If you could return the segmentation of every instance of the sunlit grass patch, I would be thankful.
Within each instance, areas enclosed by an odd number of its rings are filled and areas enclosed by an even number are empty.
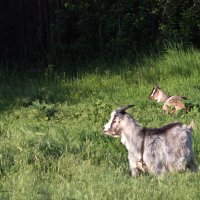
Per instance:
[[[200,128],[200,112],[199,107],[200,91],[200,65],[199,52],[193,49],[187,50],[176,49],[169,49],[158,57],[147,57],[135,63],[124,62],[110,66],[105,63],[102,67],[100,62],[95,66],[96,70],[79,74],[76,78],[71,79],[63,73],[52,73],[50,78],[47,74],[33,78],[14,76],[8,81],[4,80],[0,88],[1,95],[0,104],[0,199],[134,199],[199,199],[199,172],[193,173],[170,174],[159,177],[145,174],[137,178],[130,177],[126,150],[119,140],[111,138],[103,134],[103,126],[110,116],[111,111],[123,105],[132,104],[136,105],[128,112],[144,126],[149,127],[158,127],[167,123],[180,121],[187,124],[194,120],[195,124],[193,135],[193,144],[197,161],[200,162],[199,132]],[[162,111],[162,105],[147,99],[154,84],[158,84],[170,95],[178,95],[188,97],[186,102],[190,107],[189,113],[180,112],[175,115],[168,115]]]

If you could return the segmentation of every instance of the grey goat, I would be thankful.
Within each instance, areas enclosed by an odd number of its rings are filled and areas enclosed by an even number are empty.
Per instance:
[[[167,125],[163,126],[159,128],[147,128],[143,127],[126,112],[126,110],[134,105],[129,105],[124,107],[119,108],[111,113],[111,117],[108,123],[104,127],[104,133],[110,136],[115,137],[120,137],[122,142],[126,147],[128,151],[128,156],[129,164],[132,176],[136,176],[142,172],[147,172],[153,174],[162,174],[168,172],[177,172],[184,171],[187,169],[190,171],[196,171],[196,167],[194,153],[192,147],[192,124],[188,126],[181,123],[171,123]]]

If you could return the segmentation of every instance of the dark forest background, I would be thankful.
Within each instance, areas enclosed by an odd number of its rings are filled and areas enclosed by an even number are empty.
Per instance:
[[[111,59],[130,57],[142,52],[146,52],[150,49],[156,50],[161,49],[166,42],[181,43],[199,48],[200,46],[200,0],[114,0],[31,0],[1,0],[0,13],[0,62],[3,67],[11,70],[14,66],[21,70],[40,69],[44,68],[50,65],[61,66],[66,66],[67,63],[74,64],[81,62],[86,62],[100,58]]]

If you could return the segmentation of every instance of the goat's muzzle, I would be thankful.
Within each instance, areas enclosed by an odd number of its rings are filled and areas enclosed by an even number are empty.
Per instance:
[[[153,100],[154,99],[153,96],[148,96],[148,99]]]

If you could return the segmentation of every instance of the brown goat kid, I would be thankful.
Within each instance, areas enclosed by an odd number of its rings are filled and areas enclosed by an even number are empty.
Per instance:
[[[149,99],[153,100],[157,100],[158,103],[164,103],[163,106],[163,110],[167,112],[168,113],[177,113],[178,111],[183,109],[183,110],[187,111],[186,108],[184,101],[184,98],[186,97],[176,96],[169,96],[160,88],[156,86],[157,87],[154,87],[150,95],[149,94]]]
[[[108,123],[104,127],[104,133],[110,136],[115,137],[120,137],[122,142],[126,147],[128,151],[128,156],[129,164],[132,176],[137,176],[141,171],[147,172],[153,174],[163,174],[167,172],[178,172],[187,170],[192,171],[196,171],[196,167],[194,153],[192,147],[192,125],[187,126],[181,123],[172,123],[162,127],[158,128],[147,128],[143,127],[126,112],[126,110],[134,105],[130,105],[125,107],[119,108],[111,113],[111,117]]]

